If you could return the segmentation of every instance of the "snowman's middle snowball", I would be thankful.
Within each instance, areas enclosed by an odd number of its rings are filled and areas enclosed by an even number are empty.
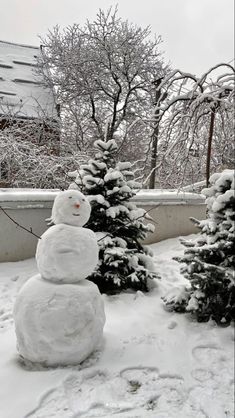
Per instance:
[[[38,243],[36,253],[36,258],[38,269],[43,279],[54,282],[67,283],[74,283],[84,279],[90,275],[94,270],[98,262],[98,247],[95,233],[89,229],[62,224],[57,224],[48,229],[42,236]]]

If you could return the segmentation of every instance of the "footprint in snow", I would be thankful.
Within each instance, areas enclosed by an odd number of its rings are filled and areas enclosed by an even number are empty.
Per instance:
[[[212,345],[201,345],[194,347],[192,351],[193,357],[202,364],[207,365],[211,365],[215,363],[226,361],[227,358],[222,349]]]
[[[120,373],[112,376],[103,371],[96,370],[90,371],[76,372],[70,375],[57,387],[44,394],[41,399],[37,407],[24,418],[46,418],[50,417],[61,418],[92,417],[108,417],[112,415],[127,417],[138,417],[149,416],[157,407],[158,411],[173,410],[177,411],[184,401],[184,397],[182,388],[183,380],[180,376],[170,375],[160,375],[157,368],[140,367],[123,369]],[[138,411],[142,411],[139,416]]]
[[[224,386],[219,384],[216,386],[210,384],[209,386],[199,385],[193,386],[189,391],[189,400],[190,404],[196,406],[198,410],[203,411],[207,418],[234,418],[234,405],[233,400],[234,392],[232,386],[228,387],[224,391]]]
[[[183,378],[179,375],[161,374],[157,368],[152,367],[132,367],[123,369],[118,374],[112,375],[102,370],[88,370],[76,371],[67,376],[61,384],[44,394],[35,410],[28,414],[25,418],[83,418],[108,417],[113,416],[123,418],[170,418],[195,418],[212,418],[207,411],[208,397],[212,388],[202,386],[201,383],[214,376],[202,368],[194,370],[194,376],[198,383],[189,390],[185,386]],[[217,399],[220,395],[219,386],[215,388]],[[228,400],[227,410],[232,411]],[[230,389],[227,396],[232,396]],[[230,418],[230,414],[223,417]]]
[[[65,394],[63,386],[52,389],[46,392],[41,398],[37,407],[32,411],[27,414],[24,418],[73,418],[73,412],[70,407],[68,399]]]
[[[211,382],[208,384],[216,384],[214,383],[225,385],[230,381],[233,375],[232,370],[233,368],[232,359],[228,357],[222,349],[212,345],[202,345],[200,346],[196,346],[192,351],[194,359],[198,362],[199,366],[192,370],[191,374],[194,379],[201,382]]]
[[[193,356],[200,366],[191,371],[191,375],[195,380],[198,383],[189,390],[189,399],[192,404],[197,404],[200,409],[206,411],[208,417],[215,416],[214,409],[216,410],[216,418],[234,418],[234,408],[232,400],[233,398],[233,386],[231,383],[231,379],[233,375],[231,361],[222,349],[214,345],[200,345],[195,347],[192,351]]]
[[[192,377],[196,380],[200,382],[204,382],[213,379],[214,375],[213,372],[207,369],[198,368],[198,369],[193,370],[191,373]]]
[[[6,331],[13,323],[12,311],[7,307],[0,310],[0,331]]]

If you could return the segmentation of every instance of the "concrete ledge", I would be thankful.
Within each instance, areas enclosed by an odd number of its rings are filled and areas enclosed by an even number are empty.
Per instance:
[[[204,204],[205,196],[187,193],[183,195],[172,191],[141,191],[135,196],[133,200],[138,207],[143,207],[149,214],[152,218],[152,222],[155,226],[155,232],[149,235],[145,242],[146,244],[153,243],[169,238],[190,234],[198,231],[189,218],[194,217],[200,220],[206,218],[206,205]],[[48,227],[45,220],[51,216],[51,210],[55,196],[56,196],[59,190],[26,190],[0,189],[0,205],[7,213],[12,218],[21,225],[33,231],[36,235],[41,236]],[[38,238],[25,231],[11,221],[4,212],[0,210],[0,262],[24,260],[23,259],[34,257]]]
[[[5,188],[0,188],[0,206],[6,209],[16,209],[39,208],[51,208],[54,200],[56,196],[60,190],[58,189],[47,190],[43,189],[27,189]]]
[[[165,204],[172,205],[180,204],[181,205],[196,205],[205,203],[205,197],[203,194],[193,193],[183,191],[171,190],[157,189],[152,190],[142,190],[138,191],[136,195],[132,199],[136,204],[147,205]]]

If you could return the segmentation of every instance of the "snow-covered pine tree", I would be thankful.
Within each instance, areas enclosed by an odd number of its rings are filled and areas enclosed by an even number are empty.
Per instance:
[[[136,207],[134,203],[130,202],[130,198],[135,195],[134,188],[140,186],[133,180],[134,175],[131,169],[131,162],[115,162],[115,157],[117,150],[117,145],[114,140],[104,141],[98,140],[93,144],[97,151],[94,158],[80,168],[75,183],[84,194],[88,195],[92,208],[90,219],[86,225],[97,233],[100,250],[99,257],[100,261],[94,273],[88,279],[96,283],[101,292],[113,292],[131,288],[137,290],[148,291],[153,278],[157,277],[155,273],[151,255],[147,248],[141,244],[140,240],[144,239],[149,232],[154,230],[153,224],[144,224],[145,211]]]
[[[210,183],[211,187],[202,191],[207,197],[206,201],[208,210],[208,216],[206,220],[200,222],[196,221],[197,225],[200,229],[200,235],[196,242],[182,242],[186,247],[183,257],[176,260],[183,263],[182,272],[186,278],[190,281],[190,287],[185,289],[177,295],[170,294],[165,299],[167,305],[179,312],[183,312],[187,311],[195,314],[198,321],[207,321],[211,319],[215,320],[218,324],[228,324],[235,319],[235,193],[234,189],[235,177],[235,172],[232,170],[225,170],[224,172],[213,174],[210,179]]]

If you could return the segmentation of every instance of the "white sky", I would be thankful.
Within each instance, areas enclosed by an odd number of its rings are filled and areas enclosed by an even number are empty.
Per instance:
[[[86,19],[93,20],[99,8],[106,10],[109,6],[118,4],[120,17],[144,27],[151,24],[153,34],[162,35],[163,41],[162,48],[165,52],[166,59],[171,61],[172,65],[185,71],[191,72],[199,76],[210,67],[220,62],[230,62],[234,56],[233,35],[234,28],[233,17],[233,0],[112,0],[0,0],[0,40],[36,45],[40,45],[38,35],[45,36],[48,30],[57,24],[63,27],[76,22],[83,24]]]

